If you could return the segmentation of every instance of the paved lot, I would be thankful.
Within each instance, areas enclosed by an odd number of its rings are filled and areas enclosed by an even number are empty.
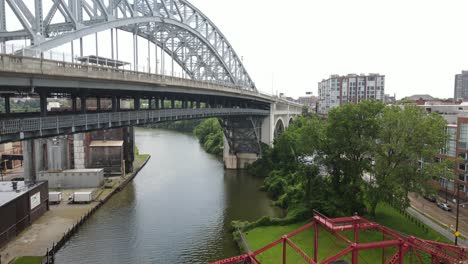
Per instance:
[[[52,243],[60,240],[64,233],[76,223],[84,215],[95,206],[99,203],[95,202],[85,205],[69,205],[64,201],[59,205],[52,205],[48,211],[41,217],[12,241],[0,250],[1,258],[1,263],[7,263],[17,256],[38,256],[45,255],[46,249],[52,247]],[[63,199],[66,200],[68,196],[64,195]]]
[[[453,232],[455,228],[456,218],[456,205],[449,201],[449,205],[453,208],[451,212],[447,212],[437,207],[436,203],[428,201],[422,197],[414,194],[410,194],[411,205],[418,210],[436,220],[446,226],[447,230],[450,228]],[[462,233],[464,237],[468,237],[468,207],[462,208],[460,205],[459,228],[460,232]],[[438,201],[445,202],[445,199],[438,197]]]

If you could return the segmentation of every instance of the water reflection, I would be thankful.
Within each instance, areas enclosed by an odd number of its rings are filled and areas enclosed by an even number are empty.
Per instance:
[[[262,181],[243,172],[225,171],[219,159],[205,153],[193,136],[164,130],[136,129],[136,141],[141,153],[148,153],[152,155],[151,159],[135,180],[123,191],[116,195],[96,213],[57,255],[57,263],[204,263],[238,254],[237,248],[232,240],[230,226],[231,220],[254,220],[264,215],[279,215],[280,211],[271,207],[266,195],[258,190]]]

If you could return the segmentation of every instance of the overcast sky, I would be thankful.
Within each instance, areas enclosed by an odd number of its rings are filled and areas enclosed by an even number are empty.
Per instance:
[[[468,1],[464,0],[323,0],[189,0],[211,19],[226,36],[238,54],[243,57],[246,68],[260,89],[271,92],[273,82],[274,90],[295,96],[303,95],[307,91],[312,91],[317,95],[317,83],[332,74],[365,73],[380,73],[386,75],[386,93],[396,93],[398,98],[414,94],[426,93],[443,98],[453,97],[454,75],[464,69],[468,70]]]
[[[271,93],[281,92],[294,97],[301,96],[310,91],[317,95],[317,83],[332,74],[365,73],[378,73],[386,75],[386,94],[396,94],[398,98],[415,94],[430,94],[437,97],[446,98],[453,97],[454,83],[454,75],[464,69],[468,70],[468,0],[287,0],[188,0],[204,13],[217,25],[233,46],[239,56],[243,56],[246,68],[260,90]],[[121,47],[121,59],[131,62],[131,36],[122,36]],[[85,39],[85,52],[94,53],[94,34]],[[8,26],[21,27],[11,11],[7,9]],[[109,32],[103,32],[99,38],[102,47],[109,47]],[[145,64],[147,58],[145,44],[142,40],[139,64]],[[98,55],[109,56],[109,49],[101,48]],[[52,1],[43,2],[50,5]]]

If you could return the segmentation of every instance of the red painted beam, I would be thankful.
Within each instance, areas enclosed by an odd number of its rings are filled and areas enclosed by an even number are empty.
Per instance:
[[[333,223],[337,223],[350,222],[360,221],[364,218],[362,218],[358,216],[354,216],[350,217],[346,217],[334,218],[328,220]]]
[[[395,240],[390,240],[386,241],[372,242],[368,243],[358,244],[355,246],[360,250],[376,249],[390,247],[397,246],[403,243],[403,241]]]
[[[290,233],[285,236],[288,238],[290,238],[298,234],[299,233],[304,231],[312,227],[315,224],[312,222],[310,223],[309,223]]]
[[[290,240],[287,238],[285,238],[286,243],[290,246],[299,254],[308,262],[306,263],[313,264],[318,264],[302,250]]]
[[[341,258],[341,257],[346,255],[353,251],[353,247],[352,246],[347,248],[335,255],[330,257],[327,259],[319,263],[322,264],[328,264],[333,262]]]
[[[241,261],[245,261],[245,260],[249,259],[249,255],[247,254],[243,254],[245,255],[241,255],[229,258],[222,260],[217,261],[215,262],[210,263],[212,264],[233,264],[237,263]]]
[[[269,249],[270,249],[275,246],[282,242],[283,239],[281,238],[279,239],[278,239],[271,243],[253,252],[253,255],[257,256],[258,255]]]

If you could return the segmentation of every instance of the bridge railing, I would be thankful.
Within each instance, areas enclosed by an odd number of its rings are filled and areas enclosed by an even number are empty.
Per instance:
[[[8,119],[0,121],[0,136],[10,134],[32,132],[39,132],[49,130],[56,130],[58,134],[62,129],[67,129],[79,127],[89,128],[96,127],[109,127],[133,124],[142,124],[168,120],[173,120],[195,118],[202,118],[216,116],[247,115],[269,115],[269,110],[232,108],[202,108],[200,109],[171,109],[149,110],[118,112],[79,114],[75,115],[61,115],[45,117],[17,118]]]

